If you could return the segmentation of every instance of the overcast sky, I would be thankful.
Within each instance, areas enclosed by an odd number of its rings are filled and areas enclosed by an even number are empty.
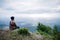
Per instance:
[[[15,16],[16,18],[15,19],[17,19],[16,21],[18,21],[18,18],[20,23],[20,20],[23,20],[23,21],[30,22],[32,23],[35,24],[36,22],[41,22],[46,24],[50,24],[50,25],[54,24],[55,25],[55,24],[59,24],[60,25],[60,0],[0,0],[0,23],[2,21],[4,23],[3,21],[7,20],[6,21],[8,21],[8,19],[10,20],[10,18],[11,16]],[[6,19],[6,17],[9,17]],[[26,18],[28,18],[27,20]],[[22,18],[23,18],[23,19]],[[5,20],[4,19],[5,19]],[[26,19],[26,20],[25,19]],[[30,21],[29,21],[30,20]]]
[[[54,18],[59,17],[60,17],[60,0],[0,0],[0,16],[11,16],[24,17],[40,17],[44,18],[48,17],[49,19],[49,17],[53,18],[56,17]]]

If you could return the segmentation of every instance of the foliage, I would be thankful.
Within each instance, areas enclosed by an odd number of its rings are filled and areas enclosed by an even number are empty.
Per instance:
[[[27,28],[22,28],[18,30],[18,34],[27,35],[29,33]]]
[[[46,32],[42,32],[40,29],[39,32],[40,34],[37,34],[28,32],[28,29],[26,28],[22,28],[18,29],[10,31],[1,31],[0,36],[0,40],[49,40],[47,39],[52,40],[50,37],[46,37],[47,35],[47,33]],[[40,35],[41,33],[43,35]],[[26,35],[29,34],[31,35]],[[43,36],[44,35],[46,36]]]
[[[45,32],[43,32],[40,30],[38,31],[37,32],[42,35],[48,36],[49,35]]]
[[[56,24],[53,29],[48,26],[45,25],[41,23],[38,23],[37,30],[41,35],[45,35],[46,36],[51,35],[53,38],[53,40],[59,40],[60,38],[60,32],[57,27]]]
[[[50,35],[51,31],[51,28],[48,26],[41,24],[43,23],[38,23],[37,30],[37,31],[41,30],[42,32],[49,33]]]
[[[24,34],[24,36],[20,34],[19,35],[17,31],[20,29],[17,30],[8,31],[4,31],[6,30],[0,31],[0,40],[46,40],[44,39],[49,40],[47,39],[51,40],[51,39],[44,37],[43,36],[38,34],[39,35],[39,37],[35,36],[38,35],[34,33],[30,33],[32,34],[30,35],[25,36]]]

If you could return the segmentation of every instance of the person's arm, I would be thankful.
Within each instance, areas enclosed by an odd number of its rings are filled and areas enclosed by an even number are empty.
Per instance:
[[[15,25],[16,29],[19,28],[16,24],[15,22]]]
[[[15,25],[15,27],[17,27],[16,23],[14,23]]]

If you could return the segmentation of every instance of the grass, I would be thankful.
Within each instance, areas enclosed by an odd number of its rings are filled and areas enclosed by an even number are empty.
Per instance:
[[[0,33],[0,40],[49,40],[47,39],[52,40],[51,38],[43,36],[44,37],[41,37],[37,38],[36,36],[37,34],[36,33],[32,33],[28,32],[28,29],[24,28],[20,29],[18,29],[10,31],[8,30],[9,31],[1,30]],[[19,31],[20,33],[22,29],[23,31],[24,35],[22,35],[22,32],[20,35]],[[27,34],[28,34],[30,35],[26,35],[24,32],[26,32],[27,30]],[[39,34],[38,33],[38,35],[39,35]],[[42,35],[41,34],[41,36],[42,36]]]

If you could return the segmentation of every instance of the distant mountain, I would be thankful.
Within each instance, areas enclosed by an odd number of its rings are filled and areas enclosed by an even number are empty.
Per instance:
[[[7,21],[0,21],[0,27],[8,26],[9,24],[8,25]]]
[[[58,30],[60,31],[60,25],[57,25]]]

